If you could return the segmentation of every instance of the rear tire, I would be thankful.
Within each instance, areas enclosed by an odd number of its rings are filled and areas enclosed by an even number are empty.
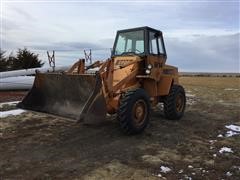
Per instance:
[[[129,134],[136,134],[141,132],[145,129],[149,122],[149,117],[150,107],[149,98],[147,94],[144,89],[139,89],[128,91],[121,97],[120,102],[119,108],[117,114],[120,125],[124,133]]]
[[[186,100],[185,91],[183,87],[179,85],[173,85],[170,90],[169,94],[164,100],[164,113],[167,119],[174,120],[179,120],[184,114],[186,104]]]

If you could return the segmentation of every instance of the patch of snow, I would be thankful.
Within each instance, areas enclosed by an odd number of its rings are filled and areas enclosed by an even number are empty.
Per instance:
[[[15,109],[13,110],[5,111],[1,111],[0,113],[0,117],[3,118],[10,116],[14,116],[22,114],[22,113],[27,111],[20,109]]]
[[[225,135],[227,137],[231,137],[236,135],[240,135],[240,131],[239,133],[237,132],[231,131],[227,131]]]
[[[228,171],[226,174],[228,176],[232,176],[232,173]]]
[[[232,149],[227,147],[222,147],[219,151],[219,153],[225,153],[223,152],[229,153],[233,153]]]
[[[194,172],[192,172],[192,175],[196,175],[196,173]]]
[[[225,127],[233,131],[240,132],[240,126],[234,125],[226,125]]]
[[[193,168],[193,166],[189,165],[188,164],[188,168]]]
[[[226,132],[225,137],[230,137],[237,135],[240,135],[240,126],[231,124],[232,125],[225,125],[226,128],[230,130]],[[216,137],[224,137],[222,134],[220,134]],[[210,140],[209,142],[211,143]]]
[[[238,91],[240,89],[234,88],[226,88],[223,90],[230,91]]]
[[[170,168],[165,166],[161,166],[161,168],[160,166],[161,172],[166,173],[170,172],[172,170]]]
[[[158,177],[162,179],[164,179],[164,177],[159,173],[157,174],[152,174],[152,176],[154,176]]]
[[[213,157],[216,157],[217,155],[218,154],[213,154]]]
[[[216,140],[209,140],[210,144],[212,144],[218,141]]]
[[[183,169],[182,169],[177,172],[181,174],[182,172],[183,174]]]
[[[11,102],[6,102],[0,103],[0,108],[1,108],[5,105],[15,105],[21,101],[13,101]]]

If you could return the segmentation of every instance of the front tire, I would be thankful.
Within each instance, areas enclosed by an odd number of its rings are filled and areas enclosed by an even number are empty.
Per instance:
[[[185,91],[183,87],[179,85],[173,85],[170,90],[169,94],[164,100],[164,113],[167,119],[174,120],[179,120],[184,114],[186,104],[186,100]]]
[[[120,125],[124,133],[129,134],[136,134],[141,132],[145,129],[149,122],[149,117],[150,107],[149,98],[147,94],[144,89],[139,89],[128,91],[121,97],[120,102],[119,108],[117,114]]]

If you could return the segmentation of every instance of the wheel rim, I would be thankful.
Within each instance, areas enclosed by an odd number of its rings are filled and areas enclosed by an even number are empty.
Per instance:
[[[147,112],[146,114],[147,110],[147,106],[145,101],[141,99],[137,101],[136,101],[133,107],[132,117],[133,117],[134,122],[136,126],[141,126],[144,122],[144,121],[146,118]]]
[[[183,94],[178,94],[176,98],[176,111],[180,113],[181,112],[183,112],[184,106],[184,98]]]

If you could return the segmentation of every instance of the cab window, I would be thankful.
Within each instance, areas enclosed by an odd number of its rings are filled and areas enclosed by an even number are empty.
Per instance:
[[[158,37],[155,32],[150,32],[149,35],[149,53],[151,54],[155,54],[155,55],[159,54],[158,51],[159,53],[157,43]]]
[[[158,39],[159,49],[159,53],[165,55],[165,53],[163,45],[163,40],[161,36],[159,36]]]
[[[117,38],[116,45],[116,46],[113,52],[114,52],[113,55],[122,55],[133,54],[140,55],[144,53],[144,31],[142,30],[137,30],[139,31],[123,32],[119,33]]]

